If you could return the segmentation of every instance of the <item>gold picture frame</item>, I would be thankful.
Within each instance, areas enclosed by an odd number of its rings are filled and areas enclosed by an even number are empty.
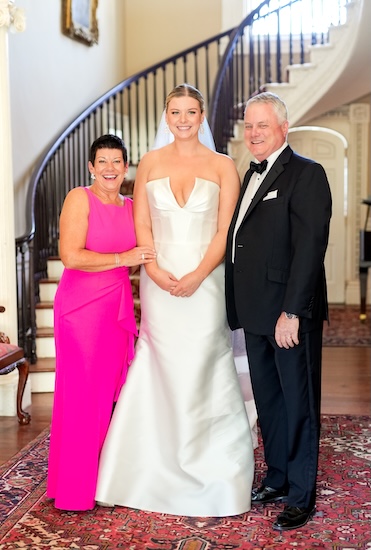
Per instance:
[[[91,46],[98,43],[99,32],[96,14],[98,4],[98,0],[62,0],[63,33],[71,38],[79,41]]]

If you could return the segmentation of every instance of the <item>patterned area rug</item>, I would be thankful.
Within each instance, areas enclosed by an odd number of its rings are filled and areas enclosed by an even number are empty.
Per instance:
[[[300,549],[311,550],[324,549],[343,550],[371,548],[370,522],[371,517],[370,498],[370,417],[323,416],[319,467],[317,511],[313,519],[304,528],[279,534],[271,529],[271,524],[282,505],[256,506],[249,512],[239,516],[222,518],[193,518],[151,513],[122,507],[108,508],[97,507],[92,511],[83,513],[57,511],[45,495],[45,483],[47,471],[48,431],[44,431],[38,438],[0,468],[0,550],[37,550],[52,548],[56,550],[68,548],[88,550],[213,550]],[[256,478],[260,480],[264,467],[261,444],[256,451]]]
[[[362,323],[359,319],[360,310],[359,306],[347,305],[330,305],[329,309],[330,321],[330,325],[324,322],[323,339],[323,346],[334,347],[346,347],[371,346],[371,310],[369,306],[367,309],[367,317],[366,322]]]

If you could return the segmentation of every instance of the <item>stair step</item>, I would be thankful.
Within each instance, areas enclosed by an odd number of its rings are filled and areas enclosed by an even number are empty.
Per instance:
[[[42,358],[50,358],[55,357],[55,352],[54,331],[53,327],[38,327],[36,331],[36,349],[37,357]]]
[[[34,393],[54,392],[55,380],[55,357],[46,358],[42,358],[38,357],[37,363],[30,365],[29,375],[31,386],[31,392]]]
[[[311,63],[317,65],[321,63],[326,59],[329,54],[329,51],[333,49],[334,47],[333,45],[328,43],[329,44],[312,45],[308,46],[308,50],[310,53],[310,57]]]
[[[130,276],[131,283],[133,296],[134,300],[137,299],[139,300],[139,286],[140,280],[139,275],[135,274]]]
[[[39,338],[47,338],[52,336],[53,337],[54,336],[54,332],[53,327],[38,327],[36,333],[36,337]]]
[[[41,279],[39,284],[40,294],[40,302],[53,302],[54,300],[56,291],[58,287],[59,278],[50,278],[48,279]]]
[[[62,262],[59,257],[50,257],[47,262],[47,265],[48,279],[55,279],[59,280],[62,275],[64,268],[64,266]]]
[[[46,327],[53,328],[54,324],[54,312],[53,307],[54,303],[51,301],[46,302],[41,302],[36,305],[36,327]]]
[[[51,372],[34,372],[30,373],[29,377],[31,386],[31,393],[53,393],[55,386],[55,372]]]
[[[127,196],[132,197],[134,184],[134,179],[126,179],[121,186],[120,191],[124,196]]]
[[[315,71],[316,65],[312,63],[306,63],[304,64],[294,64],[287,67],[287,70],[289,74],[289,80],[290,84],[296,86],[303,81],[303,80],[308,74],[308,72]]]
[[[55,372],[55,357],[48,357],[46,358],[38,358],[37,362],[34,364],[30,364],[30,367],[29,372],[32,373],[51,372]]]
[[[343,40],[344,34],[343,29],[346,29],[348,26],[347,22],[346,24],[338,25],[331,25],[328,30],[329,36],[329,44],[334,45],[338,43],[339,41]]]
[[[37,305],[36,303],[36,309],[38,310],[49,309],[53,309],[54,303],[53,301],[45,301],[41,302],[40,301]]]
[[[140,302],[139,298],[134,298],[134,311],[136,322],[137,328],[139,332],[140,321],[141,311],[140,306]]]

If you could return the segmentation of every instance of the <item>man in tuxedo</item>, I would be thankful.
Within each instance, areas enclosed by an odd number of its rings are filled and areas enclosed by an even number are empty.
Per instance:
[[[287,504],[274,521],[273,528],[282,531],[302,527],[315,514],[316,484],[319,446],[322,333],[323,323],[328,314],[324,259],[327,246],[331,213],[331,194],[327,178],[322,166],[312,160],[299,156],[287,144],[288,124],[286,104],[273,93],[261,93],[249,99],[246,106],[244,120],[244,137],[246,146],[255,158],[245,176],[240,195],[228,234],[226,258],[226,296],[228,320],[232,331],[240,327],[244,329],[252,383],[264,448],[267,470],[260,487],[252,491],[252,505],[283,501]]]

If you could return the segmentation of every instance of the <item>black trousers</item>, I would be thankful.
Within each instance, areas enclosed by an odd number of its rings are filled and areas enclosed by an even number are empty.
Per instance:
[[[314,506],[316,495],[316,481],[318,464],[320,425],[321,366],[322,346],[322,329],[301,334],[299,345],[287,350],[278,347],[273,336],[255,335],[245,331],[246,344],[253,390],[264,447],[264,451],[267,471],[262,484],[278,489],[286,489],[288,493],[288,502],[289,506],[308,507]]]

